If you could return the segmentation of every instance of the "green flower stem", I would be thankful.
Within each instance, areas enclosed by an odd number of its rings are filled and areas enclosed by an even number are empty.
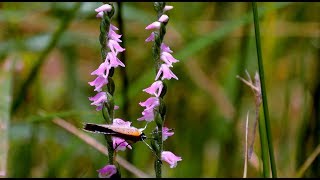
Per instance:
[[[100,34],[99,39],[101,46],[101,61],[105,61],[107,54],[110,50],[107,45],[107,36],[109,32],[110,25],[111,19],[114,14],[114,7],[112,3],[106,3],[112,6],[112,10],[108,13],[104,13],[100,23]],[[114,101],[113,94],[115,89],[115,85],[113,80],[112,77],[115,69],[111,69],[109,73],[108,82],[106,90],[108,102],[105,103],[102,110],[102,114],[107,124],[112,124],[114,116]],[[112,137],[109,135],[104,135],[105,138],[107,142],[108,156],[108,164],[115,164],[115,150],[114,152]],[[120,173],[117,165],[117,177],[120,177]]]
[[[165,112],[161,109],[165,109],[165,105],[162,100],[162,96],[161,98],[159,98],[160,102],[159,109],[158,111],[155,111],[155,119],[157,127],[156,137],[154,142],[152,143],[155,151],[158,157],[160,158],[163,150],[162,131],[162,129],[165,119]],[[157,73],[161,65],[160,55],[161,51],[161,45],[163,41],[166,31],[166,23],[161,23],[160,27],[159,32],[154,32],[155,34],[155,38],[153,46],[153,58],[155,62],[155,69],[156,73]],[[156,158],[154,166],[155,170],[156,178],[161,178],[162,176],[162,164],[161,159]],[[163,10],[165,6],[166,2],[155,2],[154,4],[154,8],[157,13],[158,18],[160,18],[163,14]]]
[[[265,122],[263,118],[259,118],[262,117],[263,109],[259,111],[261,115],[258,116],[259,128],[260,140],[261,148],[261,152],[263,168],[263,176],[264,178],[268,178],[270,174],[268,173],[270,172],[268,156],[268,147],[266,131],[265,126]]]
[[[273,178],[277,178],[276,164],[275,163],[273,148],[271,131],[270,124],[269,116],[267,99],[265,83],[263,65],[262,54],[261,50],[260,35],[259,25],[258,12],[256,2],[252,2],[253,15],[254,21],[255,33],[257,52],[258,58],[258,62],[260,78],[262,95],[263,109],[264,114],[265,126],[268,144],[268,146],[270,157],[272,176]]]
[[[11,110],[11,114],[15,113],[23,101],[27,93],[29,88],[36,76],[41,66],[45,61],[47,56],[56,45],[63,34],[65,32],[80,8],[82,4],[83,3],[76,3],[69,13],[61,19],[61,23],[60,25],[51,37],[51,38],[45,49],[42,51],[38,59],[32,69],[30,73],[26,79],[23,83],[16,97],[13,102],[13,104]]]
[[[155,113],[157,114],[155,118],[156,123],[158,128],[156,134],[155,143],[156,147],[155,149],[157,156],[157,157],[161,157],[161,154],[163,150],[162,132],[162,129],[164,120],[161,116],[160,113]],[[162,164],[161,160],[157,158],[155,161],[155,170],[156,178],[161,178],[162,176]]]

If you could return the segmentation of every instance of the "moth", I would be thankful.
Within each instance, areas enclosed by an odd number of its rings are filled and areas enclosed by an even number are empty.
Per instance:
[[[136,142],[140,141],[144,142],[155,155],[160,161],[160,159],[151,147],[150,145],[145,142],[145,139],[147,139],[147,137],[143,131],[146,127],[147,125],[143,128],[137,129],[139,128],[131,127],[125,127],[117,125],[103,124],[86,123],[85,125],[84,123],[84,130],[95,133],[101,133],[107,135],[109,135],[120,138],[126,141],[130,144],[136,143]]]

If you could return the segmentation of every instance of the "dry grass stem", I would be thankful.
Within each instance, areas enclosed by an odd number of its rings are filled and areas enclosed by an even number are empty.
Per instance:
[[[256,134],[256,129],[259,118],[260,106],[262,102],[261,86],[260,81],[259,75],[256,71],[255,76],[255,81],[253,82],[247,70],[246,69],[246,74],[248,77],[248,81],[237,75],[236,77],[239,79],[251,88],[254,94],[255,98],[255,118],[253,130],[252,134],[253,134],[248,154],[248,157],[250,160],[253,152],[254,143]]]
[[[93,138],[84,133],[82,130],[80,130],[73,125],[69,123],[64,120],[59,118],[55,118],[53,121],[53,122],[66,130],[71,133],[75,135],[81,139],[89,145],[93,147],[99,151],[100,152],[108,156],[108,152],[107,147],[106,147],[97,141]],[[123,167],[132,173],[139,178],[149,178],[152,177],[148,175],[141,171],[124,159],[118,156],[117,155],[116,161]]]

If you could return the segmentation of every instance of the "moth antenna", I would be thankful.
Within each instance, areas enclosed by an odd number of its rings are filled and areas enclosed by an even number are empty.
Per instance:
[[[141,132],[145,130],[149,122],[147,122],[144,128],[140,128],[139,131],[141,131]]]

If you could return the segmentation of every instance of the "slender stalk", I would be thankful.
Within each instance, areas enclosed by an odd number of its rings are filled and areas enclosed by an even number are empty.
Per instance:
[[[295,177],[297,178],[301,178],[305,172],[311,165],[320,153],[320,144],[318,144],[318,146],[316,148],[307,159],[299,169],[296,174]]]
[[[99,40],[101,47],[101,60],[104,62],[110,49],[107,44],[109,39],[107,38],[109,33],[111,20],[114,14],[114,8],[113,3],[108,2],[110,3],[103,2],[104,4],[108,4],[112,7],[111,11],[107,12],[108,11],[104,11],[100,24],[100,33]],[[115,85],[113,80],[112,77],[114,73],[114,68],[111,68],[108,75],[108,83],[105,91],[107,96],[108,101],[103,104],[102,113],[103,117],[107,124],[112,124],[114,117],[114,100],[113,96],[115,89]],[[116,156],[116,152],[113,147],[113,141],[111,136],[109,135],[104,135],[106,141],[108,152],[108,164],[112,165],[116,165],[117,169],[117,173],[113,176],[116,177],[121,177],[120,173],[119,168],[116,164],[115,160]]]
[[[244,169],[243,178],[246,178],[247,176],[247,170],[248,154],[248,128],[249,114],[249,110],[247,113],[246,123],[245,132],[245,152],[244,159],[245,157],[244,164]]]
[[[104,13],[100,23],[100,34],[99,39],[101,46],[101,60],[104,61],[107,55],[108,51],[107,44],[107,40],[106,38],[109,31],[110,23],[111,19],[113,15],[114,11],[109,12],[111,13]],[[105,103],[103,108],[102,110],[102,114],[107,124],[112,124],[113,116],[113,107],[110,107],[109,103]],[[108,163],[110,164],[114,164],[114,153],[113,144],[111,136],[105,135],[104,135],[107,142],[107,146],[109,154],[108,157]],[[113,102],[112,91],[109,95],[110,89],[110,83],[108,83],[107,92],[108,100],[111,104]],[[112,81],[108,82],[113,82],[111,78],[111,76],[107,79]]]
[[[76,3],[75,5],[68,14],[61,19],[62,20],[60,25],[58,28],[51,37],[51,39],[45,48],[41,53],[35,65],[32,69],[29,75],[24,82],[21,87],[20,90],[17,95],[13,102],[13,104],[11,110],[11,114],[15,113],[23,101],[28,91],[30,86],[35,78],[40,69],[41,65],[45,62],[47,56],[51,50],[55,47],[58,42],[59,38],[60,39],[70,23],[72,22],[72,20],[75,16],[80,8],[82,4],[83,3]]]
[[[263,174],[264,178],[268,178],[270,174],[268,155],[268,147],[266,131],[265,125],[265,121],[263,119],[259,118],[263,116],[261,115],[258,116],[259,127],[259,131],[261,148],[261,152],[263,168]],[[260,111],[260,114],[262,114],[262,111]]]
[[[80,130],[72,124],[65,120],[57,117],[56,117],[51,121],[56,124],[62,128],[66,130],[80,139],[90,146],[103,154],[107,156],[109,155],[108,149],[102,144],[92,137]],[[151,176],[145,173],[133,165],[126,161],[126,160],[119,156],[117,156],[116,161],[125,169],[126,169],[133,174],[138,178],[151,178]]]
[[[270,157],[272,176],[273,178],[277,178],[277,174],[275,161],[274,156],[272,139],[270,123],[269,116],[268,108],[266,91],[264,75],[263,64],[261,48],[260,37],[259,23],[258,12],[256,2],[252,2],[253,15],[255,31],[256,45],[257,49],[258,61],[259,70],[261,86],[262,96],[263,108],[265,125],[269,151]],[[258,123],[261,124],[263,123]]]

